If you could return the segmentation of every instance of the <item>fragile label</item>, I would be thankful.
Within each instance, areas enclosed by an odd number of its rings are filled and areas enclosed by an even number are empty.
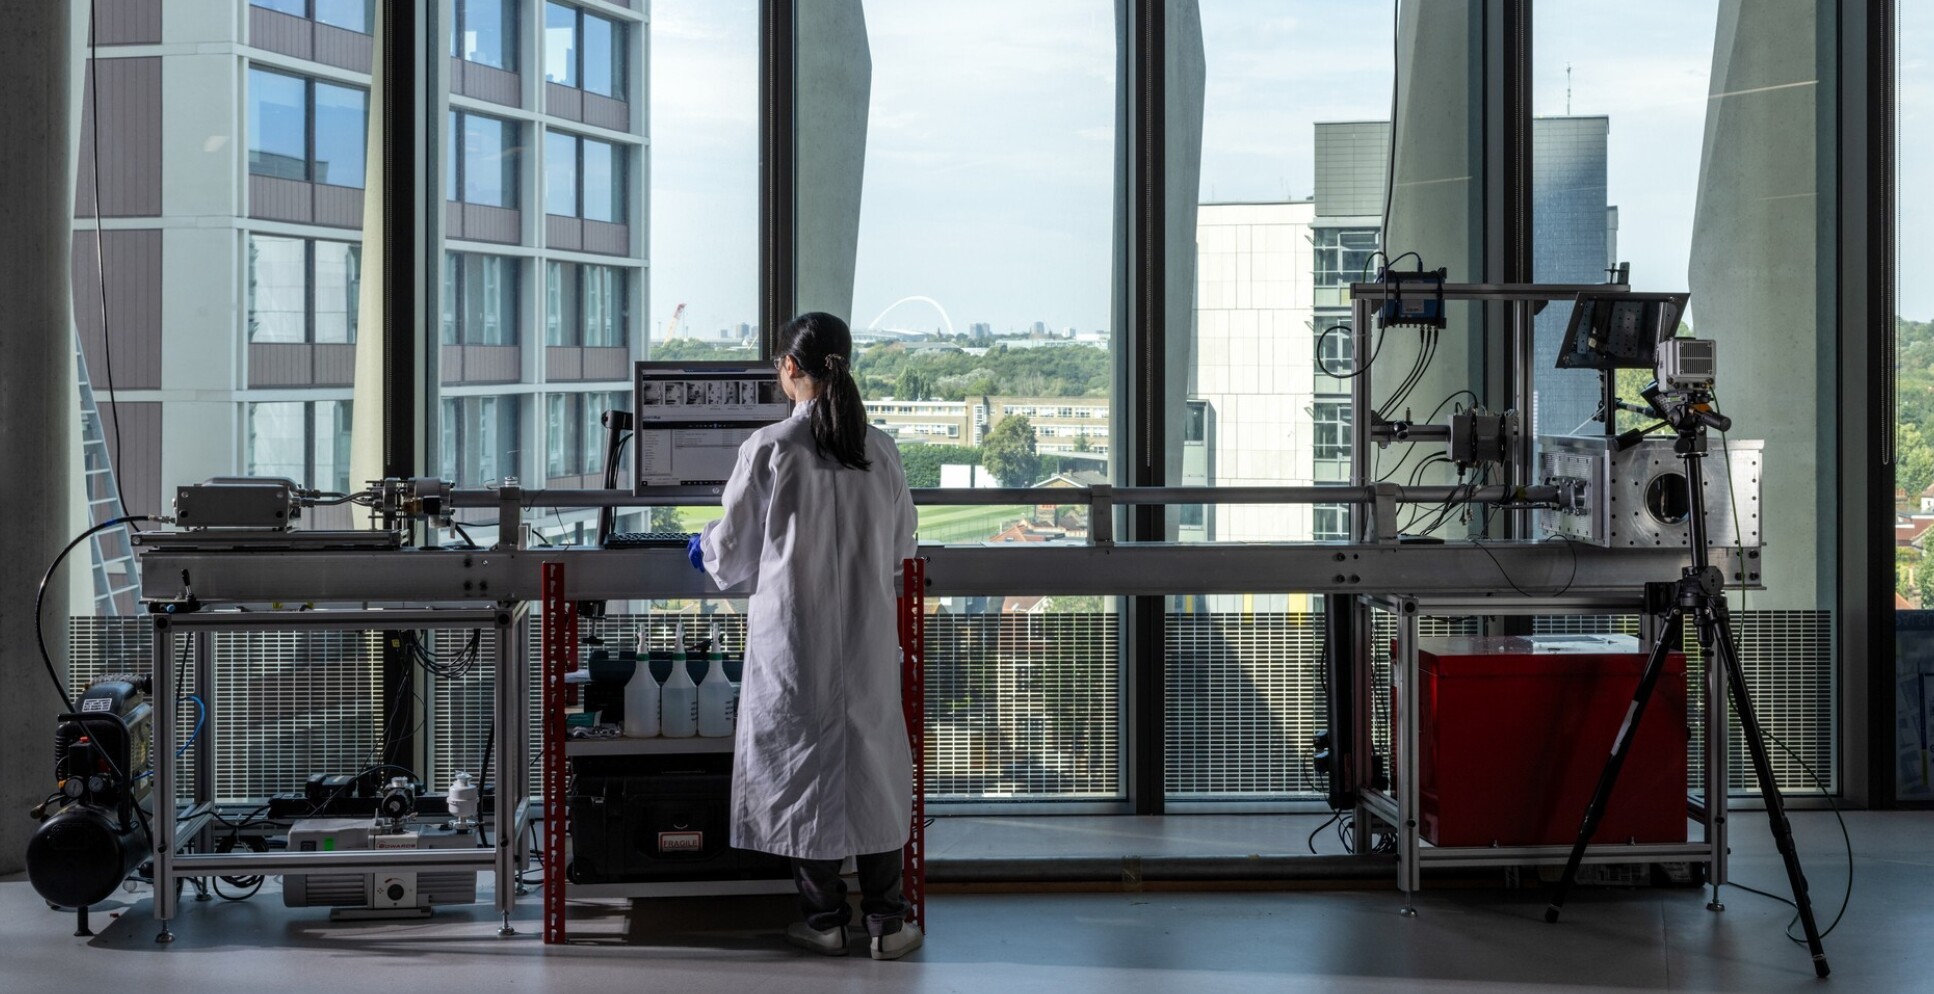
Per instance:
[[[703,851],[703,832],[680,831],[678,832],[658,832],[658,848],[660,853],[695,853]]]

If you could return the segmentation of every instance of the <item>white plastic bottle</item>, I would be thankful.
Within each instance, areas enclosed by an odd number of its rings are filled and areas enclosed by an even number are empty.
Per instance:
[[[648,738],[660,735],[661,717],[661,692],[658,682],[652,673],[647,653],[639,651],[633,676],[627,683],[624,690],[624,736],[632,738]]]
[[[696,736],[698,721],[698,688],[689,675],[684,627],[681,620],[678,626],[672,657],[672,672],[661,690],[662,710],[661,734],[666,737],[679,738]]]
[[[711,643],[706,656],[708,667],[706,675],[699,687],[699,705],[698,732],[701,737],[730,737],[734,732],[738,687],[728,680],[723,668],[723,654],[716,621],[711,628]]]

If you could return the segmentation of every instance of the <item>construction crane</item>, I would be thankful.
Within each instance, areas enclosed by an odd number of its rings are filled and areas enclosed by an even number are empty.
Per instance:
[[[679,337],[683,327],[683,322],[686,304],[682,302],[677,305],[672,317],[666,327],[664,339],[668,341]]]

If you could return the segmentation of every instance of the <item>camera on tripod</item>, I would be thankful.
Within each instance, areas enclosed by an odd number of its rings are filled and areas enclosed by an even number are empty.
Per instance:
[[[1711,340],[1672,338],[1658,343],[1657,358],[1655,365],[1656,383],[1665,393],[1710,392],[1716,381],[1716,343]]]
[[[1656,480],[1657,505],[1684,519],[1688,561],[1677,581],[1646,583],[1645,600],[1658,632],[1627,711],[1544,917],[1555,924],[1586,849],[1596,832],[1669,651],[1678,643],[1681,622],[1694,625],[1706,666],[1720,668],[1755,771],[1777,849],[1781,853],[1816,975],[1825,978],[1830,972],[1781,795],[1746,683],[1725,591],[1725,574],[1711,562],[1707,516],[1708,490],[1703,470],[1709,431],[1728,432],[1732,422],[1715,409],[1716,347],[1712,341],[1675,337],[1686,295],[1580,294],[1557,363],[1562,368],[1593,368],[1605,376],[1620,368],[1652,368],[1657,378],[1641,392],[1645,408],[1618,402],[1607,385],[1603,415],[1609,430],[1616,409],[1655,415],[1660,422],[1607,440],[1609,455],[1630,447],[1651,431],[1668,427],[1675,437],[1671,448],[1684,468],[1671,479]],[[1723,910],[1716,890],[1725,880],[1715,879],[1710,910]],[[1676,493],[1683,494],[1683,506],[1664,501]]]

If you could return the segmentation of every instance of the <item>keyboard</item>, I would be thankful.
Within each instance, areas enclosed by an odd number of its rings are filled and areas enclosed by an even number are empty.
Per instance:
[[[686,548],[694,533],[672,532],[624,532],[611,534],[601,546],[606,549],[651,548]]]

